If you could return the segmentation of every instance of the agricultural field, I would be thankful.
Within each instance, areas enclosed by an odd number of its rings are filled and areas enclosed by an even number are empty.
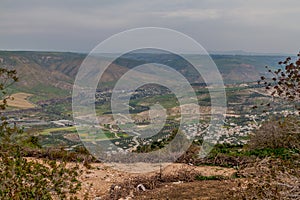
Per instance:
[[[35,106],[34,104],[29,101],[29,99],[32,95],[33,94],[25,93],[14,93],[16,94],[12,94],[11,97],[7,102],[8,106],[20,109],[25,109],[34,108]]]
[[[70,127],[66,127],[52,128],[44,129],[41,133],[40,131],[39,135],[50,135],[51,133],[62,132],[74,132],[76,131],[76,127],[72,126]]]

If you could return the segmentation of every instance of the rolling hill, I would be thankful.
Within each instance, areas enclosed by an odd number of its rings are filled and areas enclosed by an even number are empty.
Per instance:
[[[0,51],[0,66],[16,68],[20,81],[13,86],[13,92],[24,92],[38,95],[43,99],[67,96],[71,95],[72,86],[78,70],[86,55],[85,54],[64,52],[44,52],[22,51]],[[255,81],[265,72],[264,65],[277,66],[278,61],[284,60],[284,56],[264,56],[260,55],[256,56],[238,55],[211,55],[223,77],[225,83],[237,83]],[[101,80],[107,83],[113,83],[121,77],[126,72],[131,68],[145,63],[156,62],[166,64],[172,67],[183,74],[191,83],[196,82],[201,82],[202,80],[191,66],[185,63],[176,56],[151,54],[143,53],[135,53],[125,55],[115,61],[108,69],[103,76]],[[114,84],[108,84],[110,88]]]

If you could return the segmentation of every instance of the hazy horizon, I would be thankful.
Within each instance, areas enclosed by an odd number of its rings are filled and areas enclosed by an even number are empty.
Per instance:
[[[294,56],[299,52],[294,53],[290,53],[280,52],[276,53],[264,52],[249,52],[241,50],[231,50],[225,51],[211,50],[206,51],[211,55],[222,55],[227,56],[225,55],[250,56],[286,56],[291,55],[289,56]],[[89,54],[90,52],[77,51],[67,50],[56,50],[48,49],[50,50],[44,49],[0,49],[0,53],[1,51],[14,52],[39,52],[62,53],[70,53],[85,54]],[[183,55],[196,55],[193,53],[183,53]],[[120,52],[110,53],[108,52],[104,54],[118,54],[122,52]]]
[[[101,42],[113,35],[129,29],[143,27],[160,27],[174,29],[191,37],[209,51],[240,51],[260,53],[293,54],[298,53],[299,49],[296,39],[299,35],[300,29],[298,25],[300,2],[295,0],[284,1],[280,0],[269,0],[261,1],[255,0],[246,2],[235,0],[220,1],[212,0],[195,1],[191,0],[182,2],[177,0],[168,1],[155,0],[150,2],[133,0],[127,0],[120,2],[112,2],[107,0],[95,1],[90,0],[42,1],[32,0],[24,1],[2,0],[0,10],[0,37],[1,49],[12,50],[54,51],[81,52],[89,52]]]

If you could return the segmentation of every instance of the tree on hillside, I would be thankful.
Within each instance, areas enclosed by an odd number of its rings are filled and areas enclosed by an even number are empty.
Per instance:
[[[47,160],[41,161],[34,160],[23,157],[23,150],[21,146],[15,142],[16,135],[22,132],[16,125],[9,124],[3,111],[7,108],[7,99],[10,98],[6,91],[9,86],[18,80],[18,78],[15,70],[7,69],[9,68],[0,67],[0,143],[0,199],[50,199],[55,198],[64,199],[68,196],[74,199],[72,195],[76,193],[80,188],[80,183],[77,179],[78,173],[78,166],[66,168],[66,163]]]

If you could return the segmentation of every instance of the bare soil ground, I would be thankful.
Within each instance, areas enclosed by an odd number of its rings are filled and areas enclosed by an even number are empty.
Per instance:
[[[201,200],[207,200],[216,199],[216,200],[228,198],[230,199],[230,189],[237,187],[237,182],[232,179],[230,180],[214,180],[198,181],[186,183],[176,184],[165,184],[164,187],[157,188],[151,191],[146,191],[140,195],[135,198],[136,199],[175,199],[182,200],[186,199]]]
[[[151,190],[147,190],[134,197],[127,197],[127,199],[218,199],[218,194],[223,195],[224,193],[229,191],[228,188],[237,184],[231,179],[227,180],[196,181],[188,183],[180,182],[174,182],[166,183],[161,187]],[[139,176],[151,176],[159,172],[152,172],[144,174],[136,174],[117,171],[100,163],[93,163],[91,169],[87,169],[82,166],[83,172],[79,179],[82,181],[82,189],[78,196],[80,200],[83,199],[85,194],[87,194],[88,199],[94,199],[97,197],[101,198],[109,193],[112,185],[116,185],[125,181],[126,180]],[[225,168],[213,166],[192,166],[178,163],[174,163],[169,165],[162,170],[162,174],[166,175],[171,174],[183,168],[196,171],[205,176],[217,176],[232,177],[236,170],[231,168]]]

